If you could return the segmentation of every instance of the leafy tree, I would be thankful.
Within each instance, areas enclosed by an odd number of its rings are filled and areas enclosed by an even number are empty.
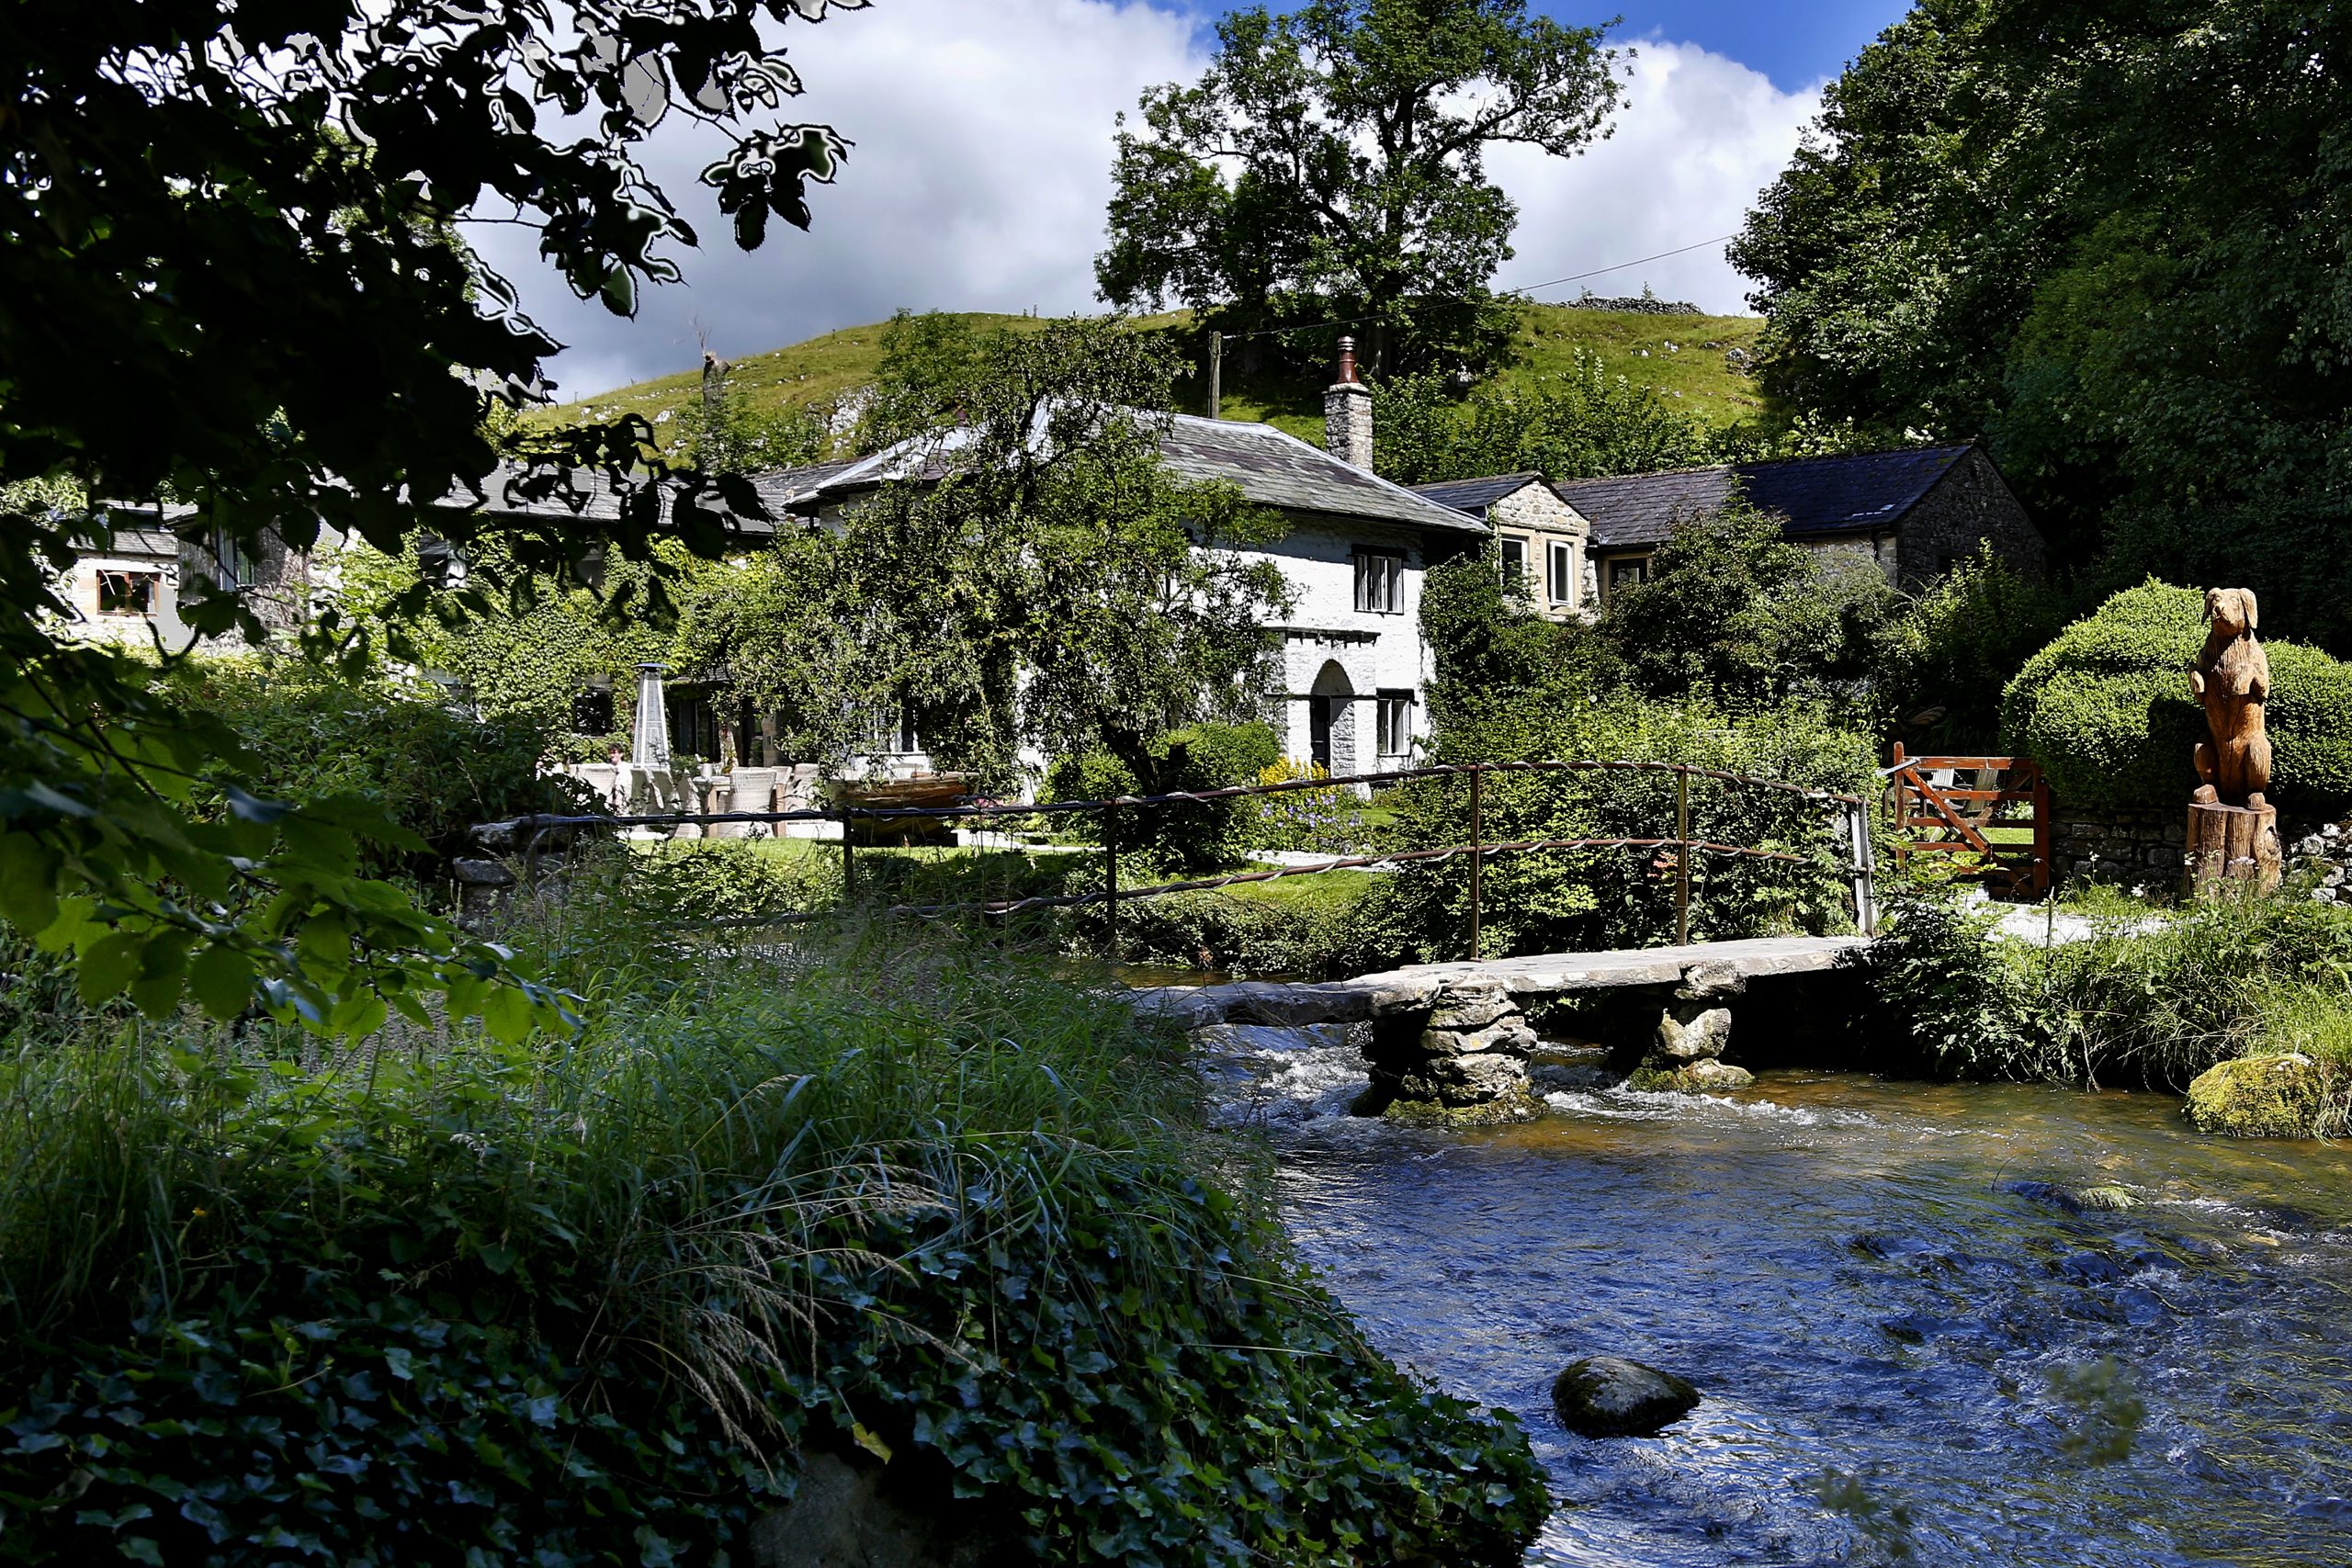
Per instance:
[[[1258,6],[1223,17],[1214,63],[1194,85],[1165,85],[1143,96],[1138,130],[1121,123],[1109,217],[1112,244],[1096,261],[1101,292],[1116,306],[1176,299],[1244,326],[1329,317],[1366,318],[1372,368],[1389,373],[1430,367],[1443,357],[1485,364],[1502,353],[1511,322],[1487,285],[1505,259],[1517,209],[1485,173],[1484,153],[1496,143],[1522,143],[1565,158],[1601,134],[1618,92],[1599,29],[1571,28],[1527,13],[1523,0],[1316,0],[1285,16]]]
[[[976,338],[904,322],[919,372],[885,386],[875,405],[917,424],[914,410],[952,410],[902,442],[877,492],[847,507],[838,527],[786,536],[700,600],[681,645],[691,663],[726,664],[743,696],[798,717],[797,745],[836,762],[870,747],[868,728],[885,716],[905,715],[942,761],[1006,782],[1025,747],[1061,756],[1102,747],[1148,779],[1159,738],[1196,722],[1254,719],[1270,646],[1263,624],[1288,592],[1278,568],[1229,547],[1275,537],[1282,525],[1227,486],[1181,480],[1159,453],[1174,362],[1165,345],[1114,322],[1072,320]]]
[[[2099,560],[2099,581],[2121,588],[2150,571],[2256,586],[2274,621],[2341,649],[2352,649],[2352,583],[2338,543],[2352,487],[2352,270],[2345,265],[2352,198],[2340,174],[2343,127],[2352,107],[2352,18],[2290,0],[2164,0],[2127,6],[2099,0],[1928,0],[1858,60],[1830,93],[1819,132],[1759,205],[1734,258],[1760,281],[1768,387],[1835,415],[1985,439],[2066,555]]]
[[[827,14],[829,0],[720,0],[684,8],[629,0],[579,0],[559,12],[513,0],[350,0],[293,7],[156,0],[130,6],[12,6],[0,18],[0,915],[48,947],[76,953],[82,989],[165,1013],[187,994],[225,1018],[254,1000],[318,1027],[362,1032],[433,988],[513,1034],[552,1002],[541,990],[492,985],[500,961],[359,872],[359,835],[413,847],[374,807],[345,798],[291,807],[230,789],[217,816],[201,779],[224,759],[251,777],[232,732],[167,706],[121,655],[61,641],[54,577],[124,516],[107,498],[172,497],[194,508],[177,525],[190,540],[311,547],[329,530],[398,552],[423,501],[483,491],[497,460],[492,413],[546,395],[542,361],[558,347],[449,230],[467,215],[526,224],[573,289],[628,315],[641,285],[678,275],[665,250],[696,235],[632,156],[653,126],[673,114],[706,122],[729,142],[703,175],[743,246],[760,243],[771,215],[805,227],[808,181],[831,179],[845,144],[828,127],[775,123],[773,112],[800,85],[762,29]],[[579,499],[583,468],[620,493],[619,547],[641,553],[664,530],[705,550],[722,544],[729,512],[757,510],[750,486],[721,477],[653,486],[636,471],[652,432],[633,420],[538,435],[519,446],[511,491]],[[519,526],[442,510],[435,530],[464,543],[494,532],[523,570],[571,572],[582,529],[571,518]],[[198,633],[265,637],[260,619],[238,594],[189,582],[181,615]],[[359,652],[332,616],[307,632],[313,651]],[[101,502],[89,511],[58,502],[66,488]]]
[[[1712,458],[1710,432],[1699,418],[1675,410],[1655,390],[1607,374],[1598,356],[1579,352],[1571,368],[1533,382],[1455,398],[1442,377],[1431,373],[1394,378],[1376,389],[1377,465],[1383,476],[1408,485],[1529,470],[1559,479],[1645,472],[1704,463]]]
[[[1734,706],[1765,705],[1800,693],[1846,696],[1869,674],[1872,642],[1893,606],[1894,593],[1875,565],[1821,554],[1784,539],[1780,519],[1736,500],[1715,512],[1682,518],[1655,557],[1651,580],[1618,591],[1602,623],[1638,685],[1660,698],[1705,694]]]

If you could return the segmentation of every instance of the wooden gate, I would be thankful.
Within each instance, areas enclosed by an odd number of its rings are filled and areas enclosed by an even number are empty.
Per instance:
[[[1893,793],[1892,814],[1900,862],[1920,853],[1949,855],[1953,874],[1981,879],[1992,897],[2020,901],[2036,900],[2050,888],[2052,878],[2052,806],[2047,780],[2030,759],[1996,756],[1932,755],[1908,756],[1900,743],[1894,747],[1889,777]]]

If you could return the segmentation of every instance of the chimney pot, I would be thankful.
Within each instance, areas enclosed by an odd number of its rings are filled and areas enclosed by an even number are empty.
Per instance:
[[[1371,389],[1357,378],[1351,336],[1339,339],[1340,357],[1338,379],[1326,392],[1326,448],[1334,457],[1367,472],[1373,468],[1374,434]]]

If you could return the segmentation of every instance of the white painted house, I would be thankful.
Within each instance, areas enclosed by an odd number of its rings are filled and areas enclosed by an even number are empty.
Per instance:
[[[1404,765],[1428,730],[1423,694],[1430,666],[1418,621],[1421,584],[1428,568],[1480,544],[1488,529],[1476,519],[1371,472],[1371,392],[1355,377],[1350,344],[1343,339],[1340,375],[1327,395],[1328,451],[1265,424],[1173,415],[1159,439],[1164,460],[1182,479],[1232,484],[1250,502],[1281,513],[1289,527],[1279,540],[1238,551],[1274,561],[1291,585],[1295,602],[1281,634],[1281,690],[1265,694],[1291,757],[1344,774]],[[894,447],[854,463],[828,465],[767,477],[761,488],[794,513],[823,521],[893,479],[908,466],[909,450]],[[916,736],[900,734],[873,761],[880,772],[912,772],[929,766]]]

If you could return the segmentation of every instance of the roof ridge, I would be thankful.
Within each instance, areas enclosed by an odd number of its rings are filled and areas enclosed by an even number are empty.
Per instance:
[[[1577,479],[1546,480],[1555,487],[1621,482],[1637,479],[1732,471],[1738,466],[1728,462],[1646,470],[1624,474],[1592,476]]]
[[[1865,451],[1789,455],[1777,457],[1748,459],[1724,466],[1736,468],[1762,468],[1812,462],[1824,462],[1891,456],[1924,455],[1973,449],[1979,445],[1975,440],[1908,446],[1876,448]]]

